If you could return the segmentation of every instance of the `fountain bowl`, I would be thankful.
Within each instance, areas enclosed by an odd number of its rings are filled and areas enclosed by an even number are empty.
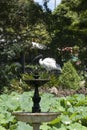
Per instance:
[[[45,112],[37,113],[23,112],[14,112],[13,115],[15,115],[17,120],[19,120],[23,122],[34,123],[48,122],[49,122],[55,119],[55,117],[56,119],[59,114],[60,116],[60,113],[50,112]]]
[[[29,80],[24,80],[28,85],[31,84],[29,85],[36,86],[37,84],[38,87],[43,85],[49,81],[49,79],[27,79]]]

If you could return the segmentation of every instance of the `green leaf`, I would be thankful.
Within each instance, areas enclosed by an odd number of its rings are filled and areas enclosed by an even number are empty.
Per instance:
[[[0,114],[0,124],[6,124],[10,122],[13,122],[14,118],[11,114],[12,113],[5,111],[7,112],[5,112],[2,114]]]
[[[61,117],[62,121],[61,119],[62,123],[64,123],[66,125],[68,125],[72,122],[70,118],[66,115],[62,115]]]
[[[20,122],[19,120],[18,125],[18,126],[16,130],[33,130],[33,128],[29,125],[23,122]]]
[[[83,126],[82,125],[78,123],[73,123],[75,124],[72,124],[69,126],[68,127],[69,130],[87,130],[87,127]]]
[[[50,128],[51,127],[46,124],[48,123],[43,123],[40,127],[41,130],[49,130]]]
[[[60,122],[61,120],[60,116],[59,118],[57,118],[50,122],[49,124],[54,125]]]
[[[52,130],[67,130],[65,125],[63,124],[61,124],[60,127],[56,127],[54,126],[53,125]]]
[[[0,130],[6,130],[4,127],[0,126]]]

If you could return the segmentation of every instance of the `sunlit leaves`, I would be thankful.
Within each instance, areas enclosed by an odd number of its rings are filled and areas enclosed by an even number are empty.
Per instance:
[[[33,130],[33,129],[30,125],[26,125],[26,123],[20,122],[18,122],[18,126],[16,130],[25,130],[23,129],[29,130]]]
[[[72,128],[78,130],[86,130],[87,128],[87,108],[87,98],[86,96],[81,94],[81,95],[76,94],[72,96],[64,97],[59,98],[54,96],[54,95],[46,93],[40,93],[41,98],[41,102],[40,104],[42,113],[43,112],[60,112],[60,113],[56,119],[48,123],[42,123],[42,125],[40,127],[41,130],[57,130],[57,129],[61,130],[65,130],[67,129],[72,130]],[[15,92],[14,92],[9,95],[8,94],[4,94],[0,96],[0,125],[1,130],[6,130],[7,128],[13,130],[22,130],[27,129],[31,130],[34,128],[28,124],[18,121],[16,121],[16,119],[12,114],[12,112],[17,111],[21,111],[30,112],[33,104],[32,105],[32,100],[33,92],[24,92],[23,94],[19,94]]]

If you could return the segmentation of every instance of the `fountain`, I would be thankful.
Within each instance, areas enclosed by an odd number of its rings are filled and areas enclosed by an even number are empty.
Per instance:
[[[39,96],[39,92],[38,87],[42,86],[43,85],[49,81],[49,79],[39,79],[39,76],[37,70],[35,70],[34,77],[34,79],[31,79],[25,80],[26,83],[31,85],[35,88],[34,95],[32,98],[33,103],[32,112],[13,112],[13,116],[14,115],[16,116],[17,120],[22,121],[27,123],[31,123],[33,127],[33,130],[39,130],[41,123],[46,122],[48,122],[53,120],[61,113],[49,112],[41,112],[40,106],[39,102],[40,104],[41,97]]]

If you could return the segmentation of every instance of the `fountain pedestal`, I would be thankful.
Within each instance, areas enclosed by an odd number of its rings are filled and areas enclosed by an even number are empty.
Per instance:
[[[50,112],[41,112],[40,105],[39,105],[41,98],[39,95],[38,87],[42,86],[43,85],[49,81],[48,79],[41,79],[37,78],[40,77],[36,74],[34,77],[34,79],[26,80],[25,81],[26,83],[31,85],[35,88],[34,95],[32,98],[33,103],[32,112],[33,113],[27,112],[14,112],[13,115],[15,115],[17,119],[17,120],[22,121],[27,123],[31,123],[33,127],[33,130],[39,130],[41,123],[46,122],[48,122],[54,120],[59,114],[60,113]]]
[[[32,127],[33,125],[33,130],[39,130],[40,126],[39,122],[38,124],[33,124]]]
[[[33,113],[40,112],[41,112],[40,103],[39,105],[41,98],[41,96],[40,98],[38,87],[42,86],[43,85],[49,81],[49,79],[39,79],[37,78],[38,76],[35,77],[34,75],[35,79],[25,80],[26,83],[32,85],[34,88],[34,94],[32,98],[33,104],[32,111]]]

